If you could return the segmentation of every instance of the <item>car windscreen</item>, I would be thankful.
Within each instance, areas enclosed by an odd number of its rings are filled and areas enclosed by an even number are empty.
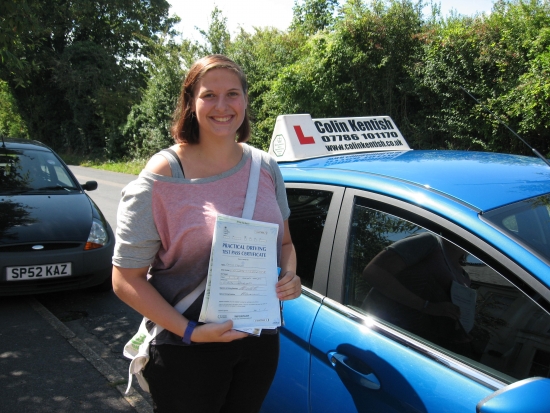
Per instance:
[[[8,194],[56,192],[59,193],[68,193],[80,189],[70,176],[65,167],[54,154],[48,151],[42,151],[29,149],[13,150],[5,149],[0,152],[0,193],[5,195]]]
[[[483,218],[521,243],[527,246],[550,261],[550,193],[493,210],[483,214]]]

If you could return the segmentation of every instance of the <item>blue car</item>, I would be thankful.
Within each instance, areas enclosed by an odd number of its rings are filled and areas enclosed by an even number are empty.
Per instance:
[[[262,408],[263,413],[373,412],[452,412],[531,413],[550,412],[550,167],[538,158],[495,153],[411,150],[392,120],[387,117],[313,119],[308,115],[283,115],[277,120],[269,152],[278,160],[286,185],[291,214],[289,223],[298,258],[298,272],[303,282],[302,297],[284,303],[280,361],[276,377]]]

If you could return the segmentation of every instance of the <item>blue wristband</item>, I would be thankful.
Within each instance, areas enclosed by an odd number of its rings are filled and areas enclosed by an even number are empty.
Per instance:
[[[182,342],[188,345],[192,344],[191,343],[191,336],[193,331],[197,324],[197,322],[193,321],[190,320],[185,330],[182,340]]]

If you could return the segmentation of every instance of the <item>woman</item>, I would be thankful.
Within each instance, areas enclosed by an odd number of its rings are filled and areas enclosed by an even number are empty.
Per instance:
[[[152,341],[149,361],[143,373],[149,384],[155,411],[160,413],[191,412],[257,412],[269,388],[277,366],[279,339],[277,330],[264,332],[258,338],[232,329],[232,322],[200,324],[193,328],[202,307],[203,294],[181,315],[172,307],[197,287],[207,274],[216,213],[241,217],[251,163],[251,148],[244,144],[249,138],[250,129],[247,111],[247,82],[241,68],[224,55],[210,55],[195,62],[184,81],[171,131],[176,144],[171,147],[172,156],[164,151],[152,157],[138,178],[124,189],[118,213],[117,240],[113,262],[113,288],[118,297],[147,318],[166,329]],[[281,275],[275,288],[280,301],[300,296],[300,280],[296,273],[296,257],[288,226],[289,210],[281,174],[275,161],[263,152],[254,220],[279,224],[278,252]]]

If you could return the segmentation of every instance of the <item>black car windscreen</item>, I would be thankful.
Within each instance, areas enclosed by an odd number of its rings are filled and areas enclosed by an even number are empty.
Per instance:
[[[25,150],[3,150],[0,154],[0,193],[7,194],[42,191],[59,191],[68,192],[78,189],[63,165],[59,161],[54,154],[45,151]]]

